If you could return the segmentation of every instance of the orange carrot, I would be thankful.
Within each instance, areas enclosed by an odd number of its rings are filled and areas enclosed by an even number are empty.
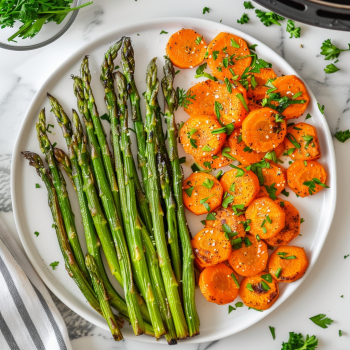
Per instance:
[[[225,78],[232,79],[234,75],[240,76],[246,68],[250,66],[251,62],[250,52],[247,43],[241,38],[232,34],[221,32],[223,33],[218,34],[208,46],[208,64],[212,71],[212,74],[218,79],[224,80]]]
[[[253,100],[249,98],[248,99],[248,105],[249,111],[251,111],[262,108],[262,106],[258,104]],[[248,91],[247,93],[247,98],[248,96]]]
[[[260,100],[261,100],[265,97],[266,93],[266,92],[269,88],[265,86],[264,86],[268,81],[269,79],[273,79],[277,78],[277,76],[273,70],[272,68],[260,68],[260,73],[253,73],[251,77],[249,79],[249,88],[247,92],[247,94],[248,98],[259,101]]]
[[[222,231],[212,228],[204,228],[196,234],[191,243],[193,248],[194,254],[199,258],[205,263],[212,265],[214,265],[227,260],[230,255],[232,250],[230,240],[226,238],[225,233]]]
[[[240,285],[239,295],[246,306],[259,310],[266,310],[270,308],[274,303],[277,299],[279,295],[279,291],[278,284],[270,275],[265,272],[261,272],[256,275],[249,277],[245,277],[242,281]]]
[[[285,171],[283,171],[281,167],[277,165],[271,161],[266,163],[268,163],[269,167],[265,167],[261,168],[261,172],[263,179],[263,183],[261,187],[260,192],[266,193],[266,196],[268,196],[272,199],[275,200],[277,196],[281,193],[283,189],[285,189],[286,184],[286,180]],[[258,195],[261,196],[261,193]]]
[[[199,270],[200,272],[204,270],[206,267],[211,266],[212,266],[211,264],[207,263],[203,260],[200,258],[196,256],[194,260],[195,267],[196,266]]]
[[[299,279],[304,275],[309,264],[308,259],[305,252],[303,248],[299,247],[291,246],[280,246],[274,251],[270,257],[269,264],[269,272],[276,280],[280,282],[284,282],[288,283],[293,282]]]
[[[204,157],[210,155],[214,155],[218,153],[224,144],[226,138],[226,134],[224,133],[213,134],[212,131],[221,128],[221,126],[215,118],[203,116],[196,116],[194,117],[190,117],[184,124],[180,130],[180,140],[184,148],[185,152],[192,155],[196,158]]]
[[[188,90],[187,95],[191,96],[195,96],[195,100],[191,100],[191,103],[185,107],[185,111],[192,116],[205,115],[214,117],[219,119],[222,125],[234,124],[235,127],[239,127],[248,114],[248,101],[246,95],[246,91],[241,84],[237,83],[228,90],[227,85],[218,83],[210,80],[196,84]]]
[[[292,240],[298,236],[300,232],[300,218],[299,211],[288,201],[277,198],[276,203],[280,204],[279,205],[285,213],[285,227],[275,236],[265,240],[271,246],[277,246],[286,245]]]
[[[245,214],[247,220],[251,220],[250,227],[250,232],[255,235],[259,235],[263,239],[271,238],[278,234],[285,226],[285,214],[281,207],[275,202],[269,198],[263,197],[254,200],[249,206]]]
[[[186,207],[192,212],[197,215],[204,214],[214,210],[221,205],[222,198],[223,194],[223,189],[219,181],[212,175],[202,172],[198,172],[196,173],[192,173],[188,178],[184,180],[183,185],[183,200]]]
[[[321,157],[321,152],[317,132],[315,127],[309,124],[305,123],[298,123],[298,124],[291,126],[287,129],[287,134],[284,143],[288,154],[292,159],[297,160],[311,160],[316,159]]]
[[[170,36],[168,43],[167,43],[166,47],[166,53],[169,57],[172,63],[176,66],[180,68],[192,68],[202,63],[204,59],[206,53],[206,49],[207,45],[203,38],[203,36],[191,29],[182,29]]]
[[[327,179],[327,174],[324,168],[320,163],[315,160],[306,161],[297,160],[291,164],[291,165],[287,170],[287,184],[298,196],[303,197],[314,194],[325,188],[329,187],[325,184]]]
[[[282,143],[286,134],[286,121],[278,119],[278,115],[275,110],[268,108],[260,108],[262,109],[255,110],[249,113],[249,114],[243,122],[242,127],[242,139],[247,146],[259,152],[264,152],[271,151],[281,143]]]
[[[268,256],[267,246],[259,237],[259,241],[255,236],[248,234],[243,241],[242,248],[232,251],[232,252],[229,258],[229,263],[234,270],[239,274],[243,276],[253,276],[258,273],[264,270],[267,266]]]
[[[240,215],[235,215],[234,211],[230,207],[224,208],[225,207],[220,207],[207,216],[205,223],[205,228],[214,228],[219,230],[225,232],[228,238],[232,239],[236,239],[240,237],[245,237],[245,230],[242,222],[244,222],[245,218],[244,214]]]
[[[205,298],[210,302],[215,303],[221,305],[230,303],[234,301],[238,295],[239,287],[238,281],[238,277],[231,268],[226,265],[222,263],[211,267],[207,267],[201,272],[199,280],[199,286],[202,293]]]
[[[227,192],[227,196],[224,199],[222,204],[224,207],[229,204],[242,206],[242,208],[249,205],[258,193],[259,191],[259,181],[257,177],[253,172],[246,169],[242,167],[238,167],[232,166],[235,168],[226,172],[222,177],[220,181],[223,188],[224,192]]]
[[[307,107],[310,100],[310,97],[303,82],[297,77],[293,75],[280,77],[274,80],[272,84],[276,89],[271,92],[274,93],[279,93],[281,97],[287,96],[289,100],[296,101],[306,101],[303,103],[292,104],[285,108],[282,113],[286,120],[299,117],[303,114]],[[266,96],[269,97],[268,93]]]
[[[232,156],[230,157],[226,157],[227,153],[226,152],[229,147],[229,144],[227,140],[226,141],[223,147],[216,155],[203,157],[198,159],[199,158],[195,158],[196,163],[197,163],[203,168],[206,170],[215,170],[228,165],[233,162]]]

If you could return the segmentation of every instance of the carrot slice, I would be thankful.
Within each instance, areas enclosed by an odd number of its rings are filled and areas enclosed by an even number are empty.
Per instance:
[[[192,245],[194,253],[196,256],[206,263],[214,265],[227,260],[230,255],[232,250],[230,241],[226,237],[224,232],[213,228],[204,228],[196,234],[192,241]]]
[[[279,290],[277,281],[273,278],[271,282],[269,282],[262,277],[268,275],[264,272],[261,272],[256,275],[249,277],[245,277],[242,281],[240,285],[239,295],[246,306],[256,309],[261,310],[267,310],[274,304],[277,299],[279,295]]]
[[[236,167],[232,170],[225,172],[220,181],[224,191],[228,194],[224,199],[228,204],[248,206],[253,200],[259,191],[259,181],[257,177],[253,172],[249,170],[249,171],[241,167]]]
[[[271,246],[277,246],[286,245],[292,240],[298,236],[300,232],[300,215],[298,210],[289,202],[278,198],[276,201],[285,213],[285,227],[275,236],[265,240]]]
[[[254,200],[249,206],[245,214],[247,220],[251,220],[250,227],[250,232],[255,235],[259,235],[261,239],[265,239],[273,237],[285,227],[285,214],[281,207],[271,199],[266,197],[262,197]]]
[[[220,121],[223,125],[227,125],[233,123],[235,127],[239,127],[248,114],[248,103],[246,91],[241,84],[238,83],[229,90],[225,84],[220,84],[211,80],[206,81],[195,85],[188,90],[187,95],[191,96],[195,96],[195,100],[191,100],[191,103],[186,106],[185,110],[190,116],[205,115],[216,118],[220,117]],[[244,101],[242,104],[242,98]]]
[[[202,63],[205,57],[207,45],[205,41],[201,35],[195,31],[191,29],[182,29],[177,32],[171,35],[168,42],[166,46],[166,53],[169,57],[172,63],[176,66],[180,68],[192,68]]]
[[[258,273],[262,271],[266,268],[268,260],[268,255],[267,246],[259,237],[259,242],[255,236],[247,234],[246,238],[244,239],[242,244],[242,248],[233,251],[230,256],[228,261],[232,268],[239,274],[243,276],[253,276]]]
[[[197,215],[204,214],[214,210],[221,205],[222,198],[223,194],[223,190],[222,186],[218,180],[212,175],[202,172],[192,173],[188,178],[184,180],[183,185],[183,198],[185,206],[192,212]]]
[[[276,116],[277,112],[275,110],[268,108],[262,108],[251,112],[250,112],[243,122],[242,127],[242,137],[245,144],[256,151],[261,152],[265,152],[270,151],[277,147],[281,143],[282,143],[286,134],[286,122],[283,120],[279,122],[276,121]]]
[[[249,89],[247,90],[247,94],[248,98],[255,100],[261,100],[265,97],[266,93],[266,92],[269,88],[265,86],[264,86],[268,81],[269,79],[273,79],[277,78],[277,76],[275,72],[274,72],[272,68],[260,68],[260,73],[253,73],[254,78],[250,78],[249,81]]]
[[[306,254],[304,249],[300,247],[290,246],[280,246],[271,254],[269,262],[269,272],[276,280],[280,282],[284,282],[288,283],[293,282],[299,279],[304,275],[309,264]]]
[[[207,263],[203,260],[200,258],[196,256],[194,260],[195,267],[196,266],[199,270],[200,272],[204,270],[206,267],[211,266],[212,266],[211,264]]]
[[[298,123],[288,128],[286,137],[284,140],[285,147],[289,156],[295,160],[311,160],[316,159],[321,157],[321,152],[318,138],[317,131],[315,127],[309,124],[305,123]]]
[[[212,71],[212,74],[218,79],[224,80],[226,76],[230,80],[233,76],[230,70],[231,69],[235,75],[241,75],[247,67],[249,67],[251,63],[251,57],[242,58],[251,54],[250,53],[247,43],[241,38],[232,34],[221,32],[223,33],[218,34],[208,46],[208,64]]]
[[[210,133],[214,130],[222,128],[219,123],[215,118],[204,116],[196,116],[194,117],[190,117],[184,124],[180,130],[180,140],[184,148],[185,152],[192,155],[196,158],[204,157],[210,155],[214,155],[218,153],[222,147],[226,139],[226,134],[224,133],[214,134]]]
[[[202,293],[205,298],[210,302],[215,303],[221,305],[227,304],[233,302],[237,298],[239,289],[235,281],[237,281],[238,277],[233,270],[223,263],[215,266],[210,267],[206,267],[201,273],[199,279],[199,286]]]
[[[258,104],[253,100],[249,98],[248,99],[248,105],[249,111],[251,111],[262,108],[262,106]],[[248,96],[248,91],[247,93],[247,98]]]
[[[196,164],[197,162],[200,166],[206,170],[215,170],[228,165],[233,162],[232,156],[230,157],[224,156],[227,155],[227,148],[229,148],[229,144],[227,140],[226,141],[223,147],[216,155],[203,157],[199,159],[195,158]]]
[[[240,237],[244,237],[246,232],[242,223],[246,220],[244,215],[235,215],[234,211],[229,207],[225,208],[223,207],[219,207],[208,216],[205,222],[205,228],[214,228],[219,230],[225,232],[230,239],[236,239]]]
[[[298,196],[303,197],[314,194],[320,191],[324,188],[329,186],[325,185],[327,178],[327,174],[323,166],[318,162],[316,160],[306,161],[297,160],[291,164],[291,165],[287,170],[287,181],[288,185]]]
[[[280,77],[274,80],[271,84],[277,89],[272,92],[275,93],[279,93],[281,97],[286,96],[294,101],[304,100],[305,103],[292,104],[282,111],[282,113],[286,120],[299,117],[304,113],[307,107],[310,100],[310,97],[303,82],[297,77],[293,75]],[[296,95],[298,97],[293,97]]]
[[[261,169],[263,180],[263,184],[261,187],[260,192],[267,193],[265,194],[275,201],[277,195],[278,196],[281,193],[284,188],[285,190],[286,182],[286,178],[285,173],[282,168],[278,166],[272,162],[269,162],[269,168],[265,167]]]

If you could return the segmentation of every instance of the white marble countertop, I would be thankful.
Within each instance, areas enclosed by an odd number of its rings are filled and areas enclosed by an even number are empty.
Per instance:
[[[264,27],[252,10],[248,12],[251,18],[249,23],[244,25],[237,24],[236,20],[244,13],[243,0],[190,1],[186,0],[178,0],[174,2],[155,0],[100,0],[80,12],[75,22],[65,35],[51,45],[35,51],[19,52],[0,50],[0,217],[4,219],[13,235],[17,238],[12,213],[9,182],[11,156],[16,137],[25,112],[35,93],[46,78],[59,64],[81,46],[100,35],[117,27],[145,19],[180,16],[205,18],[214,21],[219,21],[244,31],[268,45],[287,60],[297,71],[312,89],[321,105],[325,105],[325,114],[333,135],[339,129],[344,130],[350,128],[350,52],[343,52],[337,65],[342,70],[334,74],[326,75],[322,69],[329,63],[319,55],[322,42],[330,37],[336,45],[346,49],[350,38],[349,33],[315,28],[301,24],[301,39],[289,39],[289,34],[285,32],[286,21],[280,26]],[[288,332],[292,331],[315,335],[319,338],[319,349],[350,350],[350,325],[348,318],[350,311],[350,282],[347,278],[350,265],[350,259],[344,259],[344,255],[350,254],[350,216],[347,211],[349,207],[350,189],[349,178],[350,164],[346,155],[350,150],[350,140],[343,145],[334,139],[337,160],[338,182],[338,200],[336,212],[331,229],[323,250],[315,267],[297,292],[275,311],[260,322],[240,333],[224,339],[210,343],[186,345],[180,345],[182,349],[246,349],[280,349],[282,342],[288,340]],[[77,315],[55,298],[56,302],[66,321],[74,350],[103,350],[121,348],[126,349],[141,348],[145,350],[154,349],[155,346],[127,340],[116,344],[109,333],[90,324]],[[311,322],[308,318],[320,313],[325,313],[335,321],[328,329],[322,329]],[[272,339],[268,326],[276,327],[276,341]],[[210,13],[202,15],[204,6],[210,7]],[[166,345],[155,345],[159,349],[165,349]],[[338,336],[339,329],[343,331],[343,337]]]

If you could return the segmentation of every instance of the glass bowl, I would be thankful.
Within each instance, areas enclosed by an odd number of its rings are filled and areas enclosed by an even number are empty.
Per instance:
[[[33,38],[29,38],[23,39],[18,37],[15,39],[17,43],[12,42],[8,42],[7,39],[19,29],[21,22],[17,21],[12,29],[7,27],[2,29],[0,27],[0,48],[17,51],[25,51],[37,49],[45,46],[53,42],[63,35],[67,31],[74,21],[77,16],[79,10],[75,10],[70,12],[69,12],[63,22],[58,25],[54,22],[50,22],[46,24],[44,24],[40,32]],[[70,7],[76,7],[82,4],[83,0],[73,0]]]

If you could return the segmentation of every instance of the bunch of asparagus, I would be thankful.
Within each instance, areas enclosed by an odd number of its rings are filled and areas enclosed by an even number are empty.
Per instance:
[[[105,318],[115,340],[124,339],[120,330],[125,320],[131,323],[135,335],[147,334],[159,338],[164,335],[170,345],[177,343],[177,339],[181,339],[199,334],[199,322],[195,302],[195,283],[194,260],[182,197],[182,174],[177,151],[177,133],[174,112],[177,107],[177,97],[173,86],[175,71],[172,62],[165,56],[164,77],[160,85],[157,74],[156,59],[152,59],[148,66],[146,74],[147,89],[145,93],[146,115],[143,121],[140,106],[140,97],[134,80],[135,60],[130,38],[124,36],[105,53],[101,69],[101,80],[105,93],[105,102],[108,110],[113,156],[110,150],[105,131],[98,112],[91,86],[91,78],[87,56],[83,59],[79,76],[72,76],[74,93],[77,99],[77,105],[85,126],[86,135],[77,112],[73,109],[71,121],[56,98],[48,94],[49,101],[67,144],[68,154],[51,145],[46,130],[45,110],[41,111],[37,125],[37,132],[40,148],[48,164],[48,170],[44,166],[38,154],[23,151],[24,156],[37,171],[47,188],[49,203],[54,220],[58,240],[65,262],[66,269],[93,308]],[[77,193],[83,224],[88,253],[84,258],[75,224],[74,216],[61,170],[65,171],[70,178]],[[128,108],[128,99],[130,100],[133,124],[137,140],[137,163],[142,175],[140,181],[131,148]],[[125,299],[120,296],[109,281],[102,260],[100,246],[105,254],[111,273],[123,288]],[[165,101],[165,112],[161,112],[157,97],[161,85]],[[114,62],[120,50],[123,73],[114,71]],[[162,123],[162,115],[166,120],[169,147],[166,146]],[[120,314],[115,316],[113,309]]]

